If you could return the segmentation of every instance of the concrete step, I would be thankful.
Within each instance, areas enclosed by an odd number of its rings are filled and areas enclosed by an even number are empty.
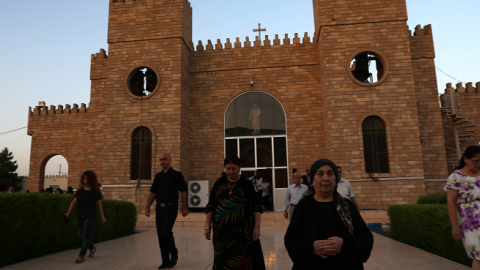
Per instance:
[[[180,212],[175,223],[175,227],[203,227],[205,223],[205,213],[191,213],[186,217],[182,217]],[[266,211],[262,216],[262,226],[288,226],[289,220],[285,219],[283,211]],[[362,217],[366,223],[380,223],[385,224],[389,222],[387,211],[383,210],[361,210],[360,213]],[[155,214],[153,214],[148,218],[144,215],[138,216],[137,223],[137,228],[143,228],[156,227],[155,220]]]

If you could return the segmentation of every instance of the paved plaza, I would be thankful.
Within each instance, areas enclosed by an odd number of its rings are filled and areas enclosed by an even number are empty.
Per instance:
[[[77,257],[79,249],[70,250],[4,267],[8,270],[19,269],[92,269],[96,270],[101,269],[157,269],[161,262],[157,237],[155,229],[145,229],[133,235],[96,244],[97,250],[95,257],[91,259],[85,258],[85,263],[75,265],[74,261]],[[457,270],[470,268],[413,247],[400,243],[378,234],[374,234],[375,242],[371,257],[365,265],[365,270],[384,270],[388,269],[397,270],[411,270],[415,269],[422,270],[432,269],[439,270]],[[199,270],[212,269],[213,251],[211,241],[204,240],[202,227],[184,227],[180,228],[174,227],[174,234],[179,252],[179,263],[172,269],[193,270]],[[264,226],[262,230],[261,239],[267,270],[291,270],[292,264],[284,247],[283,237],[286,230],[286,226]]]

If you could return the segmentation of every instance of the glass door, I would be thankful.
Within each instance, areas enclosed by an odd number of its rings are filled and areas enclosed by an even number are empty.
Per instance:
[[[241,174],[247,178],[251,178],[255,170],[263,178],[267,180],[272,186],[273,194],[273,207],[275,211],[282,211],[287,187],[289,182],[288,179],[286,136],[260,136],[256,137],[249,137],[231,138],[225,139],[225,156],[232,154],[236,155],[240,157],[242,164]]]

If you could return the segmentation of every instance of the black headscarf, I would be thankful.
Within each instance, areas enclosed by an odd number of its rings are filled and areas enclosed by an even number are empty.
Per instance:
[[[338,194],[337,190],[338,184],[338,179],[339,179],[337,167],[334,162],[328,159],[319,159],[312,164],[310,169],[311,173],[311,185],[309,189],[304,196],[315,196],[315,191],[313,183],[317,172],[323,165],[328,165],[332,168],[335,175],[335,186],[333,194],[334,205],[336,210],[343,222],[348,231],[352,234],[353,232],[353,225],[352,221],[351,214],[347,200],[342,197]]]
[[[225,166],[230,163],[238,165],[239,167],[241,166],[241,162],[239,158],[235,155],[228,155],[224,160],[224,166]]]

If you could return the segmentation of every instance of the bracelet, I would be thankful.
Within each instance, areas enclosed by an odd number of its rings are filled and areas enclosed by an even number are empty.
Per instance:
[[[210,228],[210,225],[205,225],[204,229],[205,227],[205,230],[210,230],[211,226]]]

